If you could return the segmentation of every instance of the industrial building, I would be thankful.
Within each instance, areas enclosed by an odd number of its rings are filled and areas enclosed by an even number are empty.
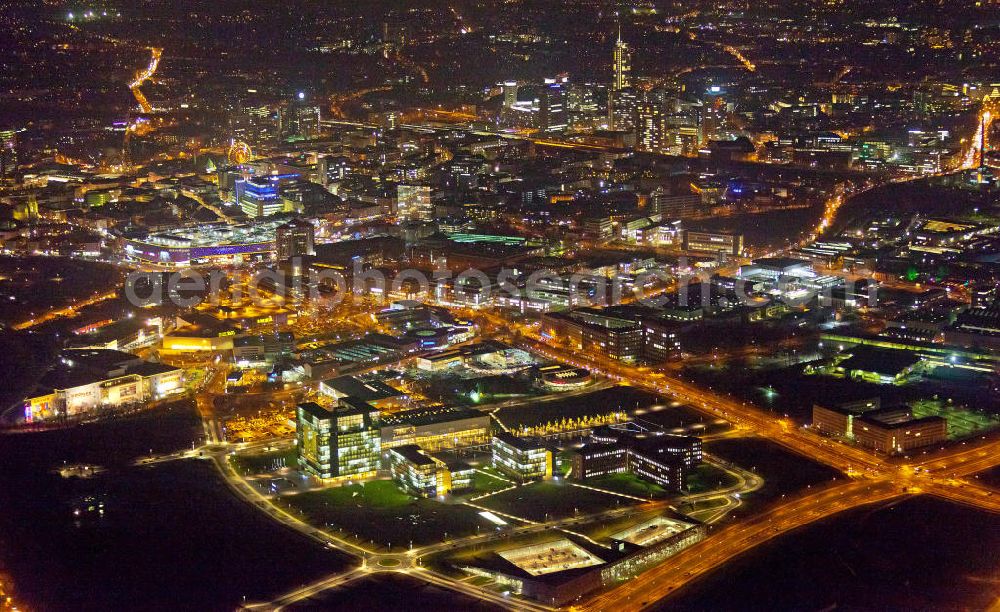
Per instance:
[[[977,307],[972,307],[959,314],[954,323],[944,330],[944,339],[946,343],[962,346],[992,350],[1000,350],[1000,303],[994,303]]]
[[[853,378],[879,384],[895,384],[902,383],[923,361],[922,356],[909,352],[878,348],[862,345],[852,348],[849,357],[835,366],[837,371]]]

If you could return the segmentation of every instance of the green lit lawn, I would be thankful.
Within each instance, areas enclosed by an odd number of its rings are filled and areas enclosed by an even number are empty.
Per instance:
[[[384,548],[406,548],[411,540],[415,546],[439,542],[445,539],[478,533],[477,528],[488,529],[493,525],[479,516],[477,510],[460,504],[447,504],[434,500],[413,497],[400,491],[392,481],[373,481],[368,483],[329,488],[280,498],[278,503],[286,504],[312,524],[319,526],[329,526],[366,543],[370,541]]]
[[[561,451],[556,455],[555,460],[556,465],[555,468],[555,472],[564,477],[567,476],[572,467],[572,459],[573,451]]]
[[[658,499],[668,496],[669,492],[660,486],[642,479],[630,473],[622,473],[586,479],[584,484],[619,493],[650,499]]]
[[[508,488],[513,484],[500,478],[495,477],[488,472],[477,469],[473,475],[474,490],[468,494],[471,496],[476,496]]]
[[[478,501],[479,505],[515,516],[537,521],[542,521],[595,513],[635,503],[621,497],[573,486],[568,480],[537,482],[497,494]]]
[[[689,473],[687,483],[687,492],[693,494],[703,493],[709,491],[716,490],[735,485],[737,482],[737,478],[728,472],[707,463],[702,463]]]
[[[296,467],[296,461],[297,453],[296,448],[293,446],[283,450],[263,453],[244,454],[238,453],[230,457],[230,461],[238,473],[251,475],[255,474],[275,471],[284,467]]]
[[[330,488],[297,496],[300,498],[315,494],[320,505],[334,505],[343,506],[360,504],[372,508],[386,509],[402,507],[412,502],[415,498],[401,491],[394,482],[386,480],[379,480],[360,484],[356,484]]]

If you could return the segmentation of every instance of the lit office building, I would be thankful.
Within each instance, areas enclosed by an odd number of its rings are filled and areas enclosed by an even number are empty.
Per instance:
[[[573,451],[570,477],[580,480],[612,474],[628,472],[670,490],[678,490],[686,487],[686,477],[690,470],[697,466],[702,461],[702,443],[700,438],[665,434],[657,432],[641,432],[606,426],[596,428],[587,444]]]
[[[598,84],[586,83],[567,85],[566,103],[569,126],[573,128],[599,128],[607,126],[607,102],[609,87],[605,84]]]
[[[686,230],[684,236],[684,250],[688,251],[721,254],[737,256],[741,254],[743,249],[743,236],[739,234],[700,232]]]
[[[638,108],[640,99],[637,91],[631,88],[614,90],[609,93],[609,119],[612,129],[626,131],[634,131],[636,126]]]
[[[248,143],[254,146],[262,145],[273,142],[280,135],[280,121],[279,112],[267,105],[248,104],[233,115],[230,126],[230,130],[236,140]]]
[[[547,479],[552,477],[552,453],[544,444],[539,441],[517,437],[507,432],[499,432],[492,438],[492,446],[493,464],[495,468],[521,482],[537,479]]]
[[[436,497],[451,493],[470,490],[473,486],[473,468],[464,462],[450,461],[428,454],[416,445],[402,445],[392,449],[388,452],[390,469],[394,480],[402,489],[421,497]]]
[[[314,242],[315,228],[311,223],[301,220],[293,220],[275,228],[275,241],[277,260],[283,261],[302,256],[314,254]]]
[[[246,179],[238,179],[235,184],[238,204],[250,218],[259,218],[269,216],[284,211],[284,202],[278,192],[278,181],[271,177],[253,177]]]
[[[340,398],[337,407],[327,408],[314,402],[299,404],[297,411],[297,425],[296,430],[299,464],[305,471],[323,479],[357,479],[373,477],[378,468],[381,454],[379,419],[379,411],[369,404],[351,397]]]
[[[628,453],[627,449],[614,443],[590,442],[579,448],[571,451],[571,467],[569,477],[580,480],[627,472],[628,461],[627,457]]]
[[[835,406],[825,406],[818,404],[814,404],[812,414],[812,427],[821,433],[849,438],[853,438],[853,419],[866,411],[876,410],[880,408],[880,398],[874,398],[839,404]]]
[[[888,454],[903,453],[914,449],[945,442],[947,438],[947,420],[939,416],[915,417],[911,408],[904,406],[882,408],[878,397],[829,407],[814,404],[812,427],[823,433],[852,440],[860,446]]]
[[[647,318],[642,321],[643,333],[642,357],[654,363],[658,363],[679,358],[682,352],[681,345],[676,330],[676,326],[674,322],[667,320]]]
[[[991,282],[989,283],[979,283],[975,284],[971,292],[972,299],[971,304],[971,309],[984,309],[989,308],[1000,302],[1000,285]]]
[[[17,168],[17,131],[10,129],[0,129],[0,177],[5,177],[13,175]]]
[[[297,410],[296,431],[298,458],[299,465],[306,471],[322,478],[330,478],[334,476],[333,463],[331,456],[331,432],[334,427],[335,420],[331,411],[313,402],[298,404]]]
[[[517,81],[506,81],[501,85],[501,89],[503,96],[503,103],[505,108],[509,109],[517,103],[517,100],[519,85]]]
[[[666,153],[673,155],[696,155],[700,149],[701,135],[701,125],[700,116],[696,108],[688,107],[685,111],[669,115],[665,121],[667,130],[666,139]]]
[[[612,316],[604,316],[602,310],[594,308],[585,308],[568,312],[546,313],[542,319],[542,333],[554,338],[564,338],[584,352],[593,352],[624,361],[634,361],[639,357],[642,346],[642,326],[633,320]]]
[[[636,112],[637,145],[641,150],[653,152],[665,152],[668,147],[667,137],[668,133],[667,115],[662,104],[651,96],[645,96],[642,100],[637,103]]]
[[[424,185],[415,185],[399,184],[397,188],[397,219],[404,221],[431,221],[434,217],[434,210],[431,198],[431,187]]]
[[[679,461],[685,468],[690,469],[700,464],[703,456],[701,439],[697,437],[670,434],[654,431],[650,432],[627,429],[625,424],[621,426],[604,426],[596,428],[591,435],[591,440],[597,443],[607,443],[616,445],[662,456],[670,455]]]
[[[886,454],[904,453],[915,449],[947,442],[947,420],[939,416],[929,416],[921,418],[915,418],[910,407],[903,407],[888,408],[867,412],[853,420],[853,437],[857,444]]]
[[[708,209],[703,205],[701,196],[693,193],[676,194],[669,192],[661,186],[652,191],[650,195],[650,213],[662,215],[664,219],[680,219],[697,216]]]
[[[406,445],[418,445],[422,448],[432,451],[447,449],[484,446],[490,443],[490,415],[476,410],[452,407],[450,408],[424,408],[399,412],[383,417],[381,427],[381,439],[382,449]]]
[[[505,102],[510,99],[510,104],[505,106],[506,121],[514,126],[537,129],[544,132],[563,132],[568,126],[569,122],[567,92],[568,86],[565,78],[546,78],[543,84],[519,86],[515,89],[505,88]]]
[[[281,134],[284,139],[291,140],[307,140],[315,138],[319,135],[320,121],[320,107],[303,103],[304,96],[300,94],[301,98],[281,109],[279,113]]]
[[[538,112],[539,128],[545,132],[564,132],[568,126],[568,117],[566,105],[566,92],[562,83],[547,83],[540,93],[539,98]]]

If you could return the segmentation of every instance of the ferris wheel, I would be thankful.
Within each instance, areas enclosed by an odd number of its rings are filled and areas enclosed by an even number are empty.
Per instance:
[[[234,165],[241,165],[250,161],[253,159],[253,153],[251,147],[245,142],[233,139],[231,142],[227,154],[229,162]]]

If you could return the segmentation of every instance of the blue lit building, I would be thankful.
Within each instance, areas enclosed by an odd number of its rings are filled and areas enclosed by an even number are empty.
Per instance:
[[[285,207],[283,200],[278,193],[279,177],[252,177],[237,180],[234,189],[237,195],[237,202],[244,212],[251,218],[259,218],[272,215],[283,211]]]

